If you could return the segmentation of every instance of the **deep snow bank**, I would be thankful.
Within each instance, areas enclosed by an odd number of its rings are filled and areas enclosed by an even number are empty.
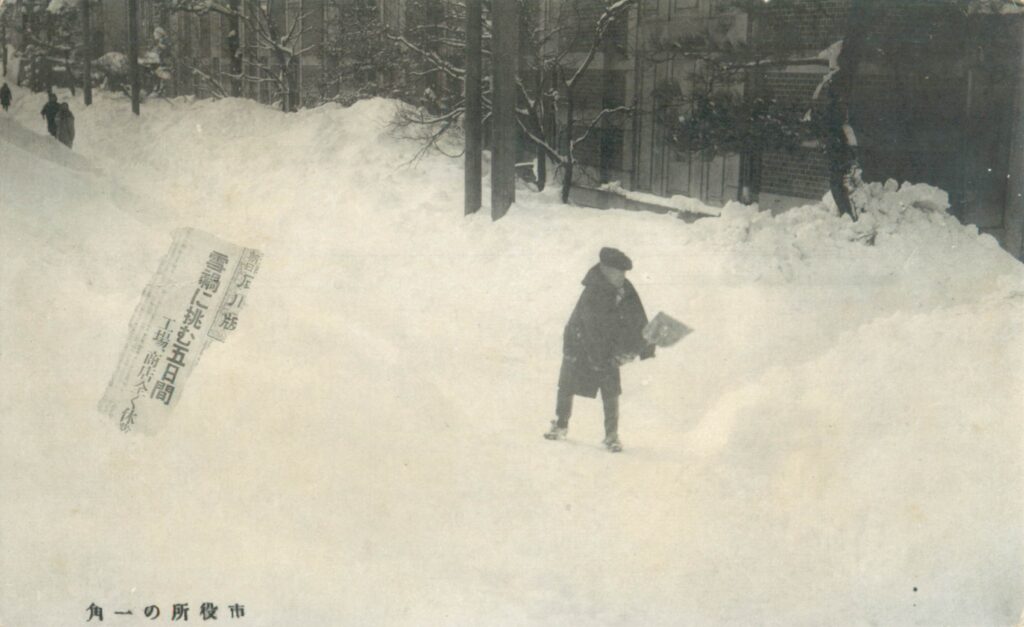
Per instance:
[[[11,497],[0,511],[0,570],[19,573],[0,588],[0,619],[15,626],[77,620],[93,600],[111,607],[219,599],[246,602],[252,624],[1008,624],[1022,606],[1021,496],[1023,271],[991,239],[949,217],[942,192],[922,186],[871,185],[869,215],[855,225],[817,202],[776,217],[734,204],[692,226],[667,216],[572,208],[526,191],[505,220],[461,216],[461,171],[456,162],[433,156],[407,166],[417,147],[393,137],[386,126],[393,104],[379,100],[284,115],[247,101],[152,102],[134,119],[125,100],[103,96],[93,108],[76,107],[78,135],[74,154],[38,134],[41,97],[17,91],[12,121],[0,128],[2,251],[0,373],[3,425],[0,488]],[[231,342],[206,355],[166,431],[153,438],[124,438],[93,409],[116,359],[132,309],[177,226],[195,226],[267,253],[246,319]],[[562,326],[580,290],[578,283],[603,244],[619,246],[636,261],[632,278],[651,313],[662,308],[692,325],[696,333],[658,359],[625,367],[621,457],[602,453],[598,403],[580,402],[565,447],[539,438],[552,412]]]

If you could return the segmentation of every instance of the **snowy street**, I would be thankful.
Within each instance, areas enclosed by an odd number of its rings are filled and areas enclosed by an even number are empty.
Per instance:
[[[395,104],[382,98],[283,113],[247,100],[151,99],[137,118],[124,98],[102,92],[88,109],[64,91],[78,118],[74,152],[49,137],[39,112],[46,95],[18,88],[0,129],[0,627],[83,623],[90,602],[114,610],[186,602],[244,603],[246,625],[1016,625],[1024,606],[1024,267],[988,236],[948,215],[945,192],[923,185],[872,184],[867,214],[856,225],[819,202],[774,216],[734,202],[692,225],[668,215],[564,206],[554,186],[540,195],[521,187],[507,218],[462,217],[462,164],[434,153],[412,163],[419,146],[388,130]],[[166,427],[156,435],[124,434],[95,407],[116,365],[133,310],[178,227],[195,227],[266,255],[244,317],[231,340],[206,352]],[[601,246],[617,246],[636,264],[629,276],[651,316],[663,310],[696,330],[677,345],[622,369],[621,455],[602,449],[601,402],[578,398],[565,443],[541,438],[553,416],[564,325]]]

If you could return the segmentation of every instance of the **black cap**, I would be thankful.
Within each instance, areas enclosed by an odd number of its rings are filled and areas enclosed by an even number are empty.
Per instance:
[[[599,259],[602,264],[624,271],[632,270],[632,263],[631,259],[618,249],[607,247],[600,249]]]

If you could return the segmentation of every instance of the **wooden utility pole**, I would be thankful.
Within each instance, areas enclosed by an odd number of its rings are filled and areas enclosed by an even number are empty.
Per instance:
[[[139,45],[138,20],[138,0],[127,0],[128,4],[129,34],[129,61],[131,89],[132,112],[136,115],[140,115],[140,71],[138,63]]]
[[[491,118],[492,130],[491,191],[492,219],[496,220],[504,216],[515,199],[515,177],[517,126],[515,105],[517,93],[516,82],[518,55],[518,27],[517,2],[510,0],[500,0],[492,3],[493,34],[492,57],[492,111]]]
[[[0,11],[0,47],[2,47],[2,52],[0,52],[2,56],[2,73],[6,78],[8,65],[8,61],[6,21],[6,17]]]
[[[92,33],[90,17],[90,0],[81,0],[81,14],[83,26],[83,81],[84,103],[87,107],[92,104],[91,66],[92,54]]]
[[[481,95],[482,83],[482,0],[466,0],[466,57],[464,125],[465,137],[465,181],[464,186],[465,214],[475,213],[481,207],[482,197],[482,103]]]
[[[1009,172],[1011,173],[1007,188],[1004,222],[1006,226],[1005,248],[1019,259],[1024,260],[1024,16],[1016,16],[1017,22],[1018,55],[1020,62],[1017,66],[1017,80],[1012,128],[1011,128]]]
[[[179,77],[178,83],[180,91],[176,92],[177,96],[183,93],[191,95],[195,95],[195,80],[192,72],[188,71],[187,67],[195,65],[192,56],[193,50],[192,46],[193,36],[193,16],[185,16],[181,21],[181,38],[182,44],[180,48],[180,56],[176,64]]]
[[[538,48],[537,65],[535,85],[535,92],[537,96],[536,105],[539,111],[539,119],[543,136],[549,133],[548,115],[544,91],[545,86],[544,73],[541,68],[543,63],[542,54],[542,49]],[[544,147],[536,145],[536,183],[539,191],[543,191],[546,187],[547,175],[546,165],[547,161],[547,154]]]
[[[167,2],[161,2],[159,5],[155,6],[157,23],[164,32],[164,36],[169,40],[171,39],[171,8]],[[179,95],[178,88],[178,73],[176,68],[171,71],[170,90],[169,95],[175,96]],[[167,48],[161,47],[161,57],[169,53],[169,44]],[[172,68],[180,64],[175,60],[171,62]],[[162,64],[166,65],[168,60],[161,58]]]
[[[231,31],[228,37],[228,50],[231,57],[230,61],[231,81],[231,96],[242,97],[242,75],[243,71],[242,54],[242,26],[240,17],[241,9],[241,0],[229,0],[229,6],[232,12],[229,21],[229,27]]]

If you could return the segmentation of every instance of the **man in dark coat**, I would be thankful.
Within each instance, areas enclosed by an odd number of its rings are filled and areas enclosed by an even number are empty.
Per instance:
[[[604,410],[606,447],[614,453],[622,449],[618,436],[619,398],[621,394],[620,366],[638,356],[642,359],[654,357],[655,347],[643,338],[642,332],[648,321],[641,300],[631,283],[625,279],[625,272],[632,268],[632,262],[625,254],[615,248],[601,248],[598,264],[589,270],[582,282],[585,288],[565,328],[563,338],[563,360],[559,377],[556,410],[557,419],[545,437],[552,440],[565,439],[575,394],[594,399],[600,389]]]
[[[6,81],[0,88],[0,105],[6,113],[11,103],[12,95],[11,91]]]
[[[60,109],[56,94],[50,93],[48,98],[48,102],[44,105],[41,111],[41,115],[46,119],[48,132],[55,137],[57,136],[57,124],[56,119]]]
[[[74,117],[69,107],[68,103],[65,102],[60,104],[60,108],[56,118],[57,131],[56,136],[58,140],[69,148],[72,148],[75,135]]]

